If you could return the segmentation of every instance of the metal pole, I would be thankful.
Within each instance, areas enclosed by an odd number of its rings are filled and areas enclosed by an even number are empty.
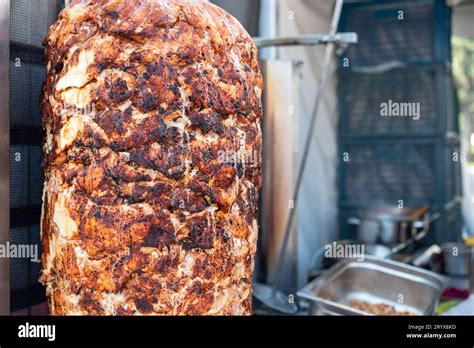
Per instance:
[[[291,46],[293,45],[308,46],[326,44],[333,43],[337,44],[342,45],[352,44],[357,42],[357,34],[353,32],[344,32],[346,33],[324,34],[314,34],[300,35],[292,37],[283,37],[273,38],[257,37],[253,38],[255,45],[260,49],[267,47],[278,46]]]
[[[282,268],[285,257],[297,206],[298,198],[309,151],[311,146],[311,142],[320,103],[327,80],[328,71],[333,53],[335,44],[333,42],[329,42],[325,48],[324,60],[321,69],[321,74],[318,83],[318,87],[314,106],[312,112],[309,127],[304,146],[303,153],[298,171],[296,183],[292,199],[293,199],[293,209],[290,209],[287,221],[283,243],[281,247],[278,259],[277,266],[274,270],[274,278],[272,290],[272,297],[274,297],[281,281],[279,270]],[[329,35],[333,35],[336,33],[342,9],[343,0],[336,0],[335,6],[329,32]]]
[[[0,0],[0,34],[1,38],[0,45],[0,82],[1,86],[0,91],[0,197],[1,201],[0,206],[0,244],[6,245],[10,238],[10,222],[9,215],[10,211],[9,192],[9,145],[10,141],[9,116],[9,40],[10,14],[10,0]],[[0,315],[10,315],[10,262],[8,258],[0,258]]]

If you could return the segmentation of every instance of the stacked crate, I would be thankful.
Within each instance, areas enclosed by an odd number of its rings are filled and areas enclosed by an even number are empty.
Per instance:
[[[338,93],[340,109],[339,142],[340,169],[339,182],[340,229],[342,238],[355,238],[355,230],[347,224],[347,218],[366,208],[383,205],[415,207],[427,204],[442,215],[433,225],[429,240],[439,242],[458,239],[460,232],[461,216],[458,201],[461,194],[460,158],[457,119],[454,109],[454,89],[451,73],[450,24],[451,12],[444,0],[419,0],[415,1],[371,1],[344,4],[340,28],[341,32],[358,32],[359,43],[348,48],[341,58],[338,71],[339,83]],[[381,116],[381,104],[390,103],[419,103],[420,116]]]
[[[10,2],[10,243],[15,244],[37,246],[40,253],[40,221],[41,199],[43,182],[41,166],[41,111],[39,105],[42,83],[45,76],[42,41],[52,23],[56,20],[59,9],[63,6],[63,1],[49,0],[15,0]],[[40,264],[27,258],[12,258],[10,262],[11,312],[16,313],[32,314],[35,305],[44,300],[44,291],[38,282]]]

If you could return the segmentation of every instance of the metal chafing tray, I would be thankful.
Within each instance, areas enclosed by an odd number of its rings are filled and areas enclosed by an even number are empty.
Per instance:
[[[386,304],[391,306],[398,312],[408,311],[418,315],[433,315],[442,292],[446,284],[446,280],[435,273],[394,261],[365,256],[363,260],[351,259],[343,259],[324,274],[311,282],[297,293],[297,297],[311,302],[310,314],[343,315],[373,315],[373,314],[351,307],[350,302],[354,300],[363,301],[372,304]]]

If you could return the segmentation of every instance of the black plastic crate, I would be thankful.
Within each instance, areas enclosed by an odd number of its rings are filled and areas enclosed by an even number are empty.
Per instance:
[[[11,290],[21,290],[37,285],[40,273],[40,263],[32,261],[30,258],[21,258],[17,257],[10,259],[10,276]],[[31,226],[27,226],[19,228],[13,228],[10,232],[10,243],[17,245],[29,245],[37,247],[38,255],[38,260],[41,256],[40,229],[39,223]]]
[[[459,148],[457,144],[448,144],[443,141],[417,140],[387,140],[382,142],[378,141],[368,142],[349,142],[341,144],[340,149],[340,205],[350,207],[367,207],[379,204],[397,205],[399,201],[403,201],[404,206],[417,206],[428,204],[434,207],[438,207],[452,200],[461,193],[459,162],[453,161],[453,153],[457,153],[459,158]],[[348,157],[348,161],[343,161]]]
[[[444,0],[408,0],[402,1],[376,0],[359,3],[344,4],[339,31],[356,32],[359,37],[358,45],[351,45],[344,54],[342,58],[349,58],[350,67],[372,66],[392,62],[397,62],[409,64],[440,63],[450,61],[451,57],[450,39],[451,9],[446,5]]]
[[[41,166],[42,158],[42,150],[40,146],[29,146],[29,178],[28,176],[29,183],[29,206],[36,206],[41,205],[42,201],[43,181],[43,174]]]
[[[10,258],[10,285],[12,290],[16,290],[23,289],[28,287],[30,283],[29,274],[28,270],[31,262],[29,259],[23,258]],[[10,229],[10,243],[17,245],[22,244],[29,244],[29,227],[23,227],[21,228]]]
[[[340,206],[338,210],[338,239],[349,239],[353,240],[357,239],[357,226],[348,223],[348,219],[354,217],[358,217],[359,209],[355,207],[348,207]]]
[[[41,200],[43,185],[43,178],[41,166],[41,149],[40,145],[10,145],[10,207],[15,208],[31,206],[37,206],[41,205]]]
[[[37,0],[33,1],[29,0],[13,0],[10,4],[10,14],[11,18],[10,23],[10,40],[39,47],[41,47],[43,40],[52,24],[56,20],[57,6],[57,1],[53,0]]]
[[[28,180],[29,180],[29,145],[12,145],[10,148],[10,207],[13,208],[28,206],[29,202]]]
[[[443,67],[424,68],[395,69],[379,74],[373,74],[349,72],[340,72],[339,77],[340,125],[340,135],[345,136],[374,136],[387,135],[403,137],[409,136],[442,134],[448,131],[457,131],[457,124],[453,114],[453,86],[451,74]],[[396,105],[399,109],[399,115],[388,114],[383,115],[382,105],[386,107],[385,111]],[[414,114],[415,108],[419,111],[418,115]]]
[[[17,128],[21,127],[26,128],[41,126],[41,110],[39,106],[42,85],[45,75],[45,68],[44,66],[31,63],[20,57],[21,61],[21,66],[16,66],[14,61],[10,63],[10,125]]]

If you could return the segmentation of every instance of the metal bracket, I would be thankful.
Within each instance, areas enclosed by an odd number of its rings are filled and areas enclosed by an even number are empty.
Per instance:
[[[339,45],[357,44],[358,40],[358,34],[354,32],[343,32],[345,33],[325,34],[312,34],[302,35],[291,37],[269,38],[256,37],[252,39],[258,48],[273,46],[287,46],[302,45],[304,46],[321,45],[332,43]]]

